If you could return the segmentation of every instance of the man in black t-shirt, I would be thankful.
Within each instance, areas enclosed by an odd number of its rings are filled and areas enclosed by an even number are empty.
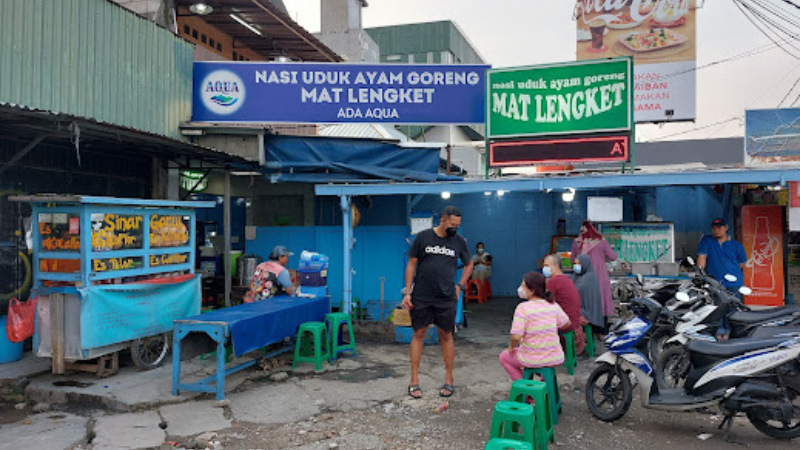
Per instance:
[[[443,397],[450,397],[454,392],[453,370],[455,355],[453,336],[455,329],[457,301],[473,269],[473,265],[465,239],[457,234],[461,221],[461,211],[450,205],[441,214],[440,224],[435,228],[422,231],[416,237],[409,252],[409,259],[405,273],[405,294],[401,305],[410,312],[414,332],[410,348],[410,355],[412,371],[411,381],[408,391],[410,396],[419,399],[422,395],[419,385],[418,370],[423,351],[424,339],[429,325],[433,324],[437,326],[446,369],[445,383],[438,394]],[[465,266],[458,284],[454,284],[459,258]]]

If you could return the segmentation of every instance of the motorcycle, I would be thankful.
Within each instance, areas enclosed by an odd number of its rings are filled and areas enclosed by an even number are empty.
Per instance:
[[[800,307],[790,306],[754,311],[743,304],[740,299],[730,292],[716,280],[699,270],[692,280],[693,287],[677,293],[673,302],[691,305],[688,311],[678,316],[676,321],[674,314],[669,324],[660,323],[657,331],[653,333],[649,348],[652,361],[659,362],[662,353],[677,344],[685,345],[691,338],[706,340],[713,339],[723,319],[727,319],[730,328],[728,337],[733,338],[748,337],[759,327],[774,327],[800,325]],[[744,286],[739,289],[741,295],[748,295],[753,292]],[[737,277],[726,275],[728,281],[735,282]]]
[[[713,407],[719,408],[724,418],[720,428],[726,425],[725,436],[727,440],[736,413],[744,412],[749,421],[762,433],[777,439],[792,439],[800,436],[800,334],[796,333],[764,339],[751,338],[719,343],[699,340],[687,342],[686,349],[691,366],[683,388],[663,389],[655,382],[653,366],[643,352],[647,348],[646,340],[652,332],[652,324],[662,313],[663,306],[651,299],[641,298],[631,301],[631,309],[637,316],[616,326],[604,340],[609,350],[596,359],[598,366],[587,379],[585,394],[588,408],[593,415],[603,421],[614,421],[624,416],[632,403],[634,382],[638,385],[642,407],[667,411],[688,411]]]

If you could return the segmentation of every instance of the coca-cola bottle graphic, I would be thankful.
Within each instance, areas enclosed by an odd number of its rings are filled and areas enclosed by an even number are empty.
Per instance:
[[[773,262],[775,250],[773,241],[770,234],[769,223],[768,217],[757,217],[756,222],[752,260],[752,270],[750,287],[755,290],[759,290],[770,291],[774,289],[775,283],[773,269]]]

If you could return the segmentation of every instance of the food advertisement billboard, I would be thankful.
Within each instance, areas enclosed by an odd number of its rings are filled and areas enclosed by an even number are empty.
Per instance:
[[[697,12],[695,0],[577,0],[574,15],[577,26],[577,61],[627,56],[634,58],[634,97],[635,119],[636,123],[695,120],[696,114],[696,28]]]

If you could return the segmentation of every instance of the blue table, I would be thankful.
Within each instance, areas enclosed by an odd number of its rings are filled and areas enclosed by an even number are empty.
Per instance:
[[[258,361],[254,359],[225,370],[225,346],[231,340],[235,356],[239,356],[295,336],[300,324],[311,321],[323,321],[325,314],[330,312],[330,297],[306,298],[279,296],[261,301],[213,311],[184,319],[174,321],[173,338],[173,395],[179,395],[180,390],[215,393],[218,401],[224,399],[224,381],[226,376],[254,365]],[[216,344],[217,371],[214,375],[195,383],[180,383],[181,343],[190,333],[203,333],[212,339]],[[289,350],[285,348],[264,357],[271,357]]]

